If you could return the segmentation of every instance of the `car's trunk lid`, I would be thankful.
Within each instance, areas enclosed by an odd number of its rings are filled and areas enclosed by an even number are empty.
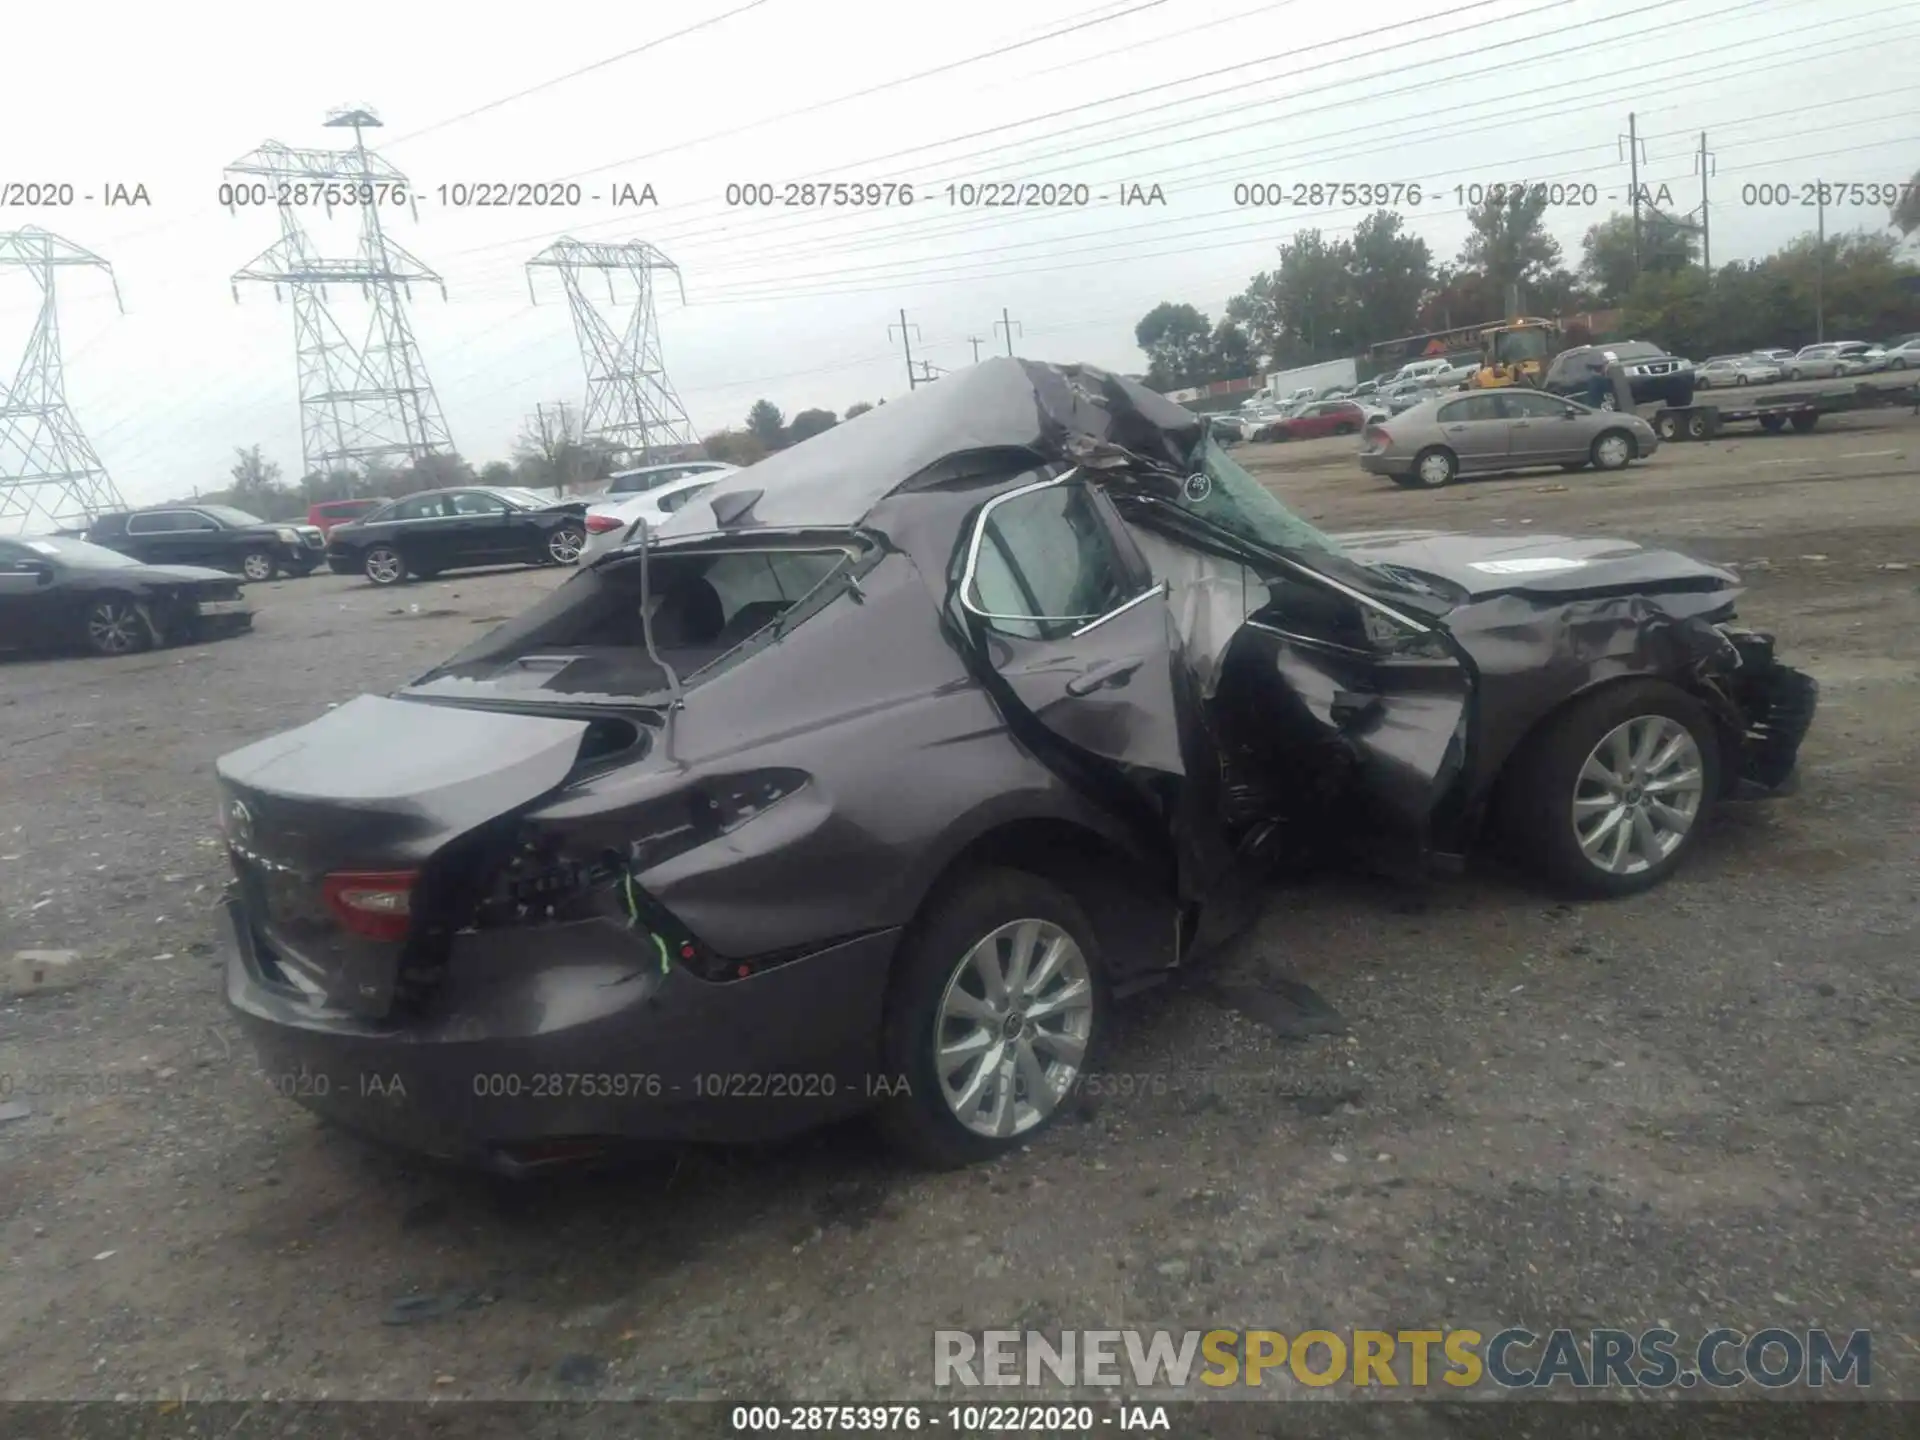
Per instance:
[[[592,722],[569,717],[533,716],[362,696],[305,725],[230,753],[217,762],[223,824],[246,915],[262,965],[278,981],[320,1006],[376,1017],[389,1013],[406,956],[438,925],[447,897],[460,888],[458,842],[537,800],[563,782],[576,764]],[[349,924],[338,898],[342,875],[385,877],[363,883],[405,888],[411,875],[410,920],[401,928]]]

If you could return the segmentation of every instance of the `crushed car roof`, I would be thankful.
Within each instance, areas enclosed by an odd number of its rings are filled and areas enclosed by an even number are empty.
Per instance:
[[[716,527],[715,502],[760,492],[746,513],[751,526],[802,528],[856,526],[878,502],[945,460],[977,452],[1027,451],[1040,463],[1107,463],[1139,459],[1175,470],[1183,466],[1203,436],[1203,422],[1190,412],[1133,381],[1092,366],[1048,364],[1003,357],[973,365],[730,475],[708,495],[684,507],[656,532],[664,539],[710,532]]]

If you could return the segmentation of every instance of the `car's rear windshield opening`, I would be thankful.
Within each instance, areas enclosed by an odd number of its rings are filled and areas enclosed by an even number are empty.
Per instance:
[[[637,555],[581,573],[538,604],[422,678],[411,688],[433,694],[482,693],[502,698],[655,697],[670,687],[666,673],[649,658],[643,621],[641,566]],[[684,682],[713,668],[791,613],[854,560],[849,548],[766,547],[650,556],[647,603],[656,651]]]

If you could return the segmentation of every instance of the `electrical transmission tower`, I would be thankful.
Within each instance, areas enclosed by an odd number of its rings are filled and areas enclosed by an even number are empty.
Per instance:
[[[414,282],[438,285],[444,299],[447,290],[441,277],[384,232],[380,205],[412,201],[405,175],[365,148],[361,130],[382,124],[365,108],[332,112],[325,125],[354,129],[354,145],[350,150],[300,149],[269,142],[225,168],[230,176],[260,176],[265,183],[250,190],[278,207],[281,238],[232,277],[237,301],[239,281],[264,282],[290,290],[294,314],[303,461],[307,474],[359,471],[402,456],[416,464],[429,455],[453,453],[454,446],[403,305]],[[357,206],[361,216],[358,252],[351,258],[322,258],[306,233],[297,209],[308,198],[320,202],[330,218],[336,205]],[[353,340],[329,306],[328,285],[357,285],[373,309],[362,340]]]
[[[32,226],[0,235],[0,267],[20,267],[32,275],[42,292],[40,310],[20,365],[11,382],[0,387],[0,531],[63,527],[125,505],[95,451],[82,433],[65,398],[55,284],[56,270],[68,266],[98,266],[113,276],[109,262],[41,228]],[[114,280],[116,305],[120,297]]]
[[[566,291],[586,373],[587,390],[583,416],[583,438],[617,455],[645,463],[698,449],[691,421],[665,373],[656,318],[654,272],[672,272],[685,301],[684,282],[676,264],[648,242],[600,243],[563,237],[527,262],[530,297],[536,268],[557,270]],[[615,276],[626,275],[636,290],[622,330],[616,331],[586,291],[585,276],[594,270],[605,274],[610,305],[620,305]]]

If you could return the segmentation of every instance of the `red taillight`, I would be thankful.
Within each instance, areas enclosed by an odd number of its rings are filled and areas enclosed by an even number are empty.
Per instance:
[[[411,921],[410,905],[411,893],[418,878],[417,871],[397,872],[339,872],[325,876],[322,891],[328,907],[348,931],[373,940],[398,941],[406,937]]]
[[[593,534],[601,534],[622,528],[627,523],[616,517],[605,515],[589,515],[586,519],[586,529]]]
[[[1378,425],[1368,427],[1364,433],[1364,439],[1368,444],[1379,448],[1383,448],[1391,444],[1391,437],[1388,431]]]

